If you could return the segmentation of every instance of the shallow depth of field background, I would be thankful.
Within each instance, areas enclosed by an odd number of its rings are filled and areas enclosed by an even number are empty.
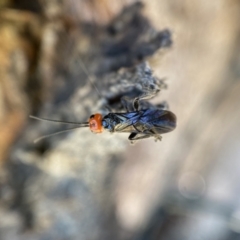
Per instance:
[[[0,239],[121,239],[154,240],[158,239],[179,240],[225,240],[240,239],[240,30],[240,2],[236,0],[193,0],[143,1],[144,7],[142,13],[156,30],[169,29],[172,33],[173,45],[163,53],[156,53],[147,59],[156,76],[167,79],[168,89],[162,91],[152,102],[167,101],[171,110],[175,113],[178,119],[177,129],[171,133],[164,135],[162,141],[155,143],[153,139],[144,140],[133,146],[129,145],[126,134],[112,134],[94,135],[85,128],[48,142],[48,146],[36,146],[31,142],[42,133],[46,134],[47,123],[37,124],[27,118],[29,114],[51,113],[57,118],[57,112],[61,111],[71,118],[87,115],[87,110],[81,107],[81,98],[85,98],[85,104],[96,112],[97,106],[86,100],[88,91],[96,91],[89,85],[73,89],[67,105],[63,102],[53,103],[51,99],[56,82],[65,87],[65,72],[52,82],[55,75],[51,63],[57,60],[52,57],[53,51],[51,47],[61,36],[52,36],[51,28],[61,29],[61,21],[68,22],[67,17],[71,16],[77,23],[82,21],[103,26],[109,23],[122,9],[136,1],[92,1],[76,0],[59,2],[42,0],[37,4],[30,4],[31,1],[0,1],[0,156],[1,164],[0,187]],[[19,29],[29,23],[33,36],[26,36],[27,42],[19,38]],[[79,47],[86,56],[91,49],[88,38],[81,35]],[[40,94],[35,84],[30,85],[33,75],[45,80]],[[67,55],[69,45],[63,42],[59,51],[64,50]],[[61,63],[65,59],[56,59]],[[33,106],[38,106],[37,112]],[[35,132],[38,127],[41,131]]]

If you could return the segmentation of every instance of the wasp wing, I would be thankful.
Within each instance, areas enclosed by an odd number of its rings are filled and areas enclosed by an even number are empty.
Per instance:
[[[120,121],[121,122],[114,127],[114,131],[119,132],[131,132],[135,130],[134,125],[134,123],[138,120],[139,116],[140,115],[136,112],[131,112],[127,113],[115,113],[115,117],[116,115]]]
[[[152,128],[155,133],[161,134],[169,132],[175,129],[176,127],[176,117],[172,112],[164,110],[154,110],[156,111],[152,111],[151,114],[149,113],[146,115],[142,117],[143,121],[144,121],[152,125]]]

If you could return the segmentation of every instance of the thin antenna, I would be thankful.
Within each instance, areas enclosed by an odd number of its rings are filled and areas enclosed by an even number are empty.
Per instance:
[[[99,91],[94,83],[94,81],[92,77],[90,75],[85,65],[81,59],[80,57],[79,60],[78,60],[80,64],[82,69],[90,82],[97,92],[100,98],[104,98],[103,97]]]
[[[90,74],[89,73],[84,63],[80,57],[78,60],[78,61],[81,66],[82,69],[87,77],[91,84],[95,89],[100,99],[102,99],[100,98],[104,99],[103,95],[100,93],[98,89],[94,83],[94,81]],[[111,112],[111,107],[107,105],[103,106],[110,112]]]
[[[78,125],[78,127],[71,128],[66,130],[59,131],[54,133],[42,136],[34,140],[34,143],[36,143],[43,139],[59,134],[77,129],[83,127],[89,127],[89,123],[87,122],[79,123],[75,122],[71,122],[55,120],[43,118],[38,117],[30,115],[29,117],[33,119],[39,120],[42,121],[52,122],[56,123],[65,124],[69,124]]]
[[[75,127],[73,128],[69,128],[71,129],[64,130],[50,134],[42,136],[34,140],[34,143],[36,143],[42,140],[43,139],[54,136],[55,135],[61,134],[62,133],[71,131],[76,129],[80,127]]]
[[[87,122],[80,123],[76,122],[72,122],[64,121],[49,119],[37,117],[32,115],[28,116],[33,119],[39,120],[41,121],[56,122],[54,123],[69,124],[78,125],[78,127],[88,127],[89,125],[89,123]]]

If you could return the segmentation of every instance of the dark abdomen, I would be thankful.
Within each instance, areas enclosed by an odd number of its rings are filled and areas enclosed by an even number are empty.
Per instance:
[[[151,124],[158,133],[161,134],[166,133],[172,131],[176,128],[176,125],[177,119],[175,114],[169,111],[165,110],[160,110],[156,109],[158,110],[146,110],[146,112],[143,119],[144,120]]]

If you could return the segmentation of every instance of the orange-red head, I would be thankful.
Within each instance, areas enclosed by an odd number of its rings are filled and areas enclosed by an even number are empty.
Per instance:
[[[102,120],[102,115],[98,113],[95,114],[90,116],[89,121],[88,119],[90,130],[95,133],[101,133],[103,131]]]

